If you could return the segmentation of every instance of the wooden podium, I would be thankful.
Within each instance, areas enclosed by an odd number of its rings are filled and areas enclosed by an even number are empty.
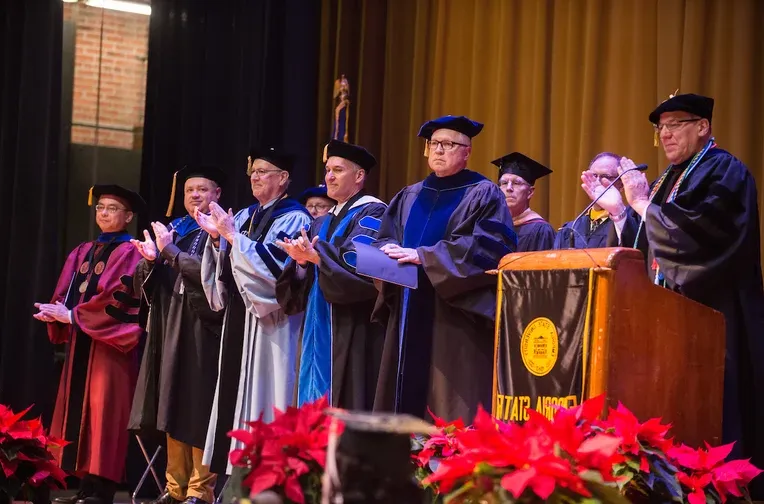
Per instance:
[[[584,392],[584,399],[606,393],[608,406],[615,407],[620,401],[642,421],[655,417],[662,417],[664,422],[673,424],[673,435],[680,441],[692,446],[701,446],[704,440],[716,446],[721,443],[723,383],[725,348],[725,323],[721,313],[664,288],[652,284],[647,276],[642,253],[636,249],[606,248],[600,249],[547,251],[509,254],[502,259],[498,270],[505,271],[594,269],[594,289],[590,323],[588,379]]]

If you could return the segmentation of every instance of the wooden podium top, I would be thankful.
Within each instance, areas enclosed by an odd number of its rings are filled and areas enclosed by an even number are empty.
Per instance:
[[[643,261],[643,255],[639,250],[630,248],[599,248],[592,249],[548,250],[544,251],[512,253],[503,257],[499,264],[498,269],[519,271],[534,270],[549,270],[595,268],[604,268],[617,269],[623,261]]]

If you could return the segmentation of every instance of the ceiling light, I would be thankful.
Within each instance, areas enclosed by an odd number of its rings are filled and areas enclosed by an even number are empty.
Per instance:
[[[151,15],[151,5],[122,0],[86,0],[85,4],[92,7],[97,7],[114,10],[125,12],[147,15]]]

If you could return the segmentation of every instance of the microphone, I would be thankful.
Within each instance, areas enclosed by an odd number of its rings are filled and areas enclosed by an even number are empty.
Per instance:
[[[632,168],[625,170],[612,181],[609,187],[593,200],[573,221],[570,228],[571,231],[569,235],[569,249],[575,249],[574,240],[575,226],[578,220],[588,212],[607,191],[611,187],[618,181],[620,180],[623,175],[631,171],[644,171],[648,168],[648,164],[639,164]]]

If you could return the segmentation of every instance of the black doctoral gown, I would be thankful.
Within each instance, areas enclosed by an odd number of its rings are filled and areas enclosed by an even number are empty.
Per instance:
[[[376,198],[361,195],[356,200],[351,199],[338,215],[329,214],[314,221],[309,230],[309,237],[322,236],[315,246],[321,258],[321,266],[308,265],[302,277],[296,262],[290,260],[276,286],[277,299],[288,315],[306,311],[301,338],[297,405],[312,401],[329,392],[332,406],[355,410],[372,410],[384,338],[384,326],[370,320],[378,292],[370,278],[359,276],[355,273],[355,244],[359,242],[369,244],[375,241],[386,205]],[[312,306],[324,303],[325,308]]]
[[[374,410],[409,413],[425,418],[428,405],[436,415],[449,419],[461,417],[468,423],[472,420],[479,403],[489,409],[491,404],[497,277],[484,272],[496,268],[501,258],[516,249],[517,239],[504,196],[495,184],[478,173],[465,169],[453,176],[439,178],[432,174],[423,181],[405,188],[394,197],[383,217],[377,247],[392,243],[416,249],[420,259],[418,287],[415,291],[384,282],[373,315],[387,327]]]
[[[177,233],[173,243],[163,249],[157,261],[150,263],[143,258],[138,265],[134,279],[137,292],[141,292],[142,313],[148,311],[148,337],[142,360],[138,383],[133,401],[130,429],[155,429],[166,433],[176,440],[198,448],[204,447],[217,376],[217,364],[223,315],[210,309],[201,284],[201,255],[208,235],[188,216],[175,220],[172,224]]]
[[[726,349],[724,382],[723,443],[737,441],[732,457],[752,457],[752,462],[759,467],[764,467],[764,325],[764,297],[761,268],[759,218],[756,185],[751,173],[743,163],[722,149],[711,148],[681,184],[673,201],[667,201],[668,196],[688,162],[672,167],[648,208],[645,221],[637,237],[640,219],[634,212],[629,215],[621,233],[621,245],[629,247],[636,245],[644,253],[650,278],[655,279],[655,265],[659,266],[659,281],[667,287],[724,314],[726,325]],[[698,415],[703,413],[699,404]]]
[[[555,236],[554,245],[554,249],[559,250],[570,249],[570,239],[572,234],[574,239],[573,248],[577,249],[594,248],[603,248],[608,246],[608,242],[609,236],[613,227],[613,222],[607,217],[598,221],[593,224],[589,215],[583,215],[576,223],[574,228],[572,228],[573,221],[565,223]]]
[[[517,252],[525,252],[547,250],[552,249],[555,241],[555,232],[553,227],[546,220],[534,220],[514,227],[518,238]]]

